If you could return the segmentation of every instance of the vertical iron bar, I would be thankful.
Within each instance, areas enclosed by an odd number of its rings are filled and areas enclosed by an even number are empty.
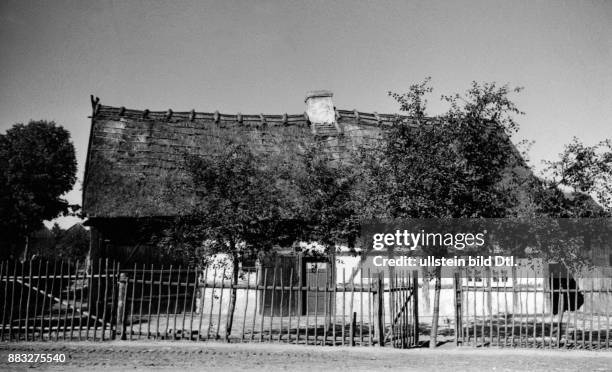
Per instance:
[[[91,318],[92,312],[92,306],[93,284],[93,273],[94,267],[93,262],[90,258],[89,263],[89,273],[87,273],[87,311],[86,330],[86,334],[85,339],[87,340],[89,339],[90,329],[92,317]]]
[[[34,291],[35,297],[34,312],[33,331],[33,341],[37,340],[36,339],[36,334],[37,316],[38,316],[37,312],[39,308],[38,303],[39,305],[39,295],[38,291],[41,291],[41,285],[40,285],[42,273],[41,271],[42,267],[42,259],[38,259],[38,265],[36,285],[37,291]],[[42,328],[38,335],[42,337]],[[2,274],[0,270],[0,279],[2,278]]]
[[[250,278],[251,280],[250,272],[247,272],[246,278],[247,278],[246,282],[245,297],[245,304],[243,312],[243,320],[242,324],[241,341],[244,342],[245,340],[245,331],[247,319],[249,298],[250,292]]]
[[[0,331],[0,341],[4,341],[5,330],[6,324],[5,322],[6,318],[8,298],[8,288],[10,279],[9,278],[9,272],[10,268],[9,265],[9,261],[5,261],[7,262],[2,262],[3,271],[1,278],[6,277],[3,281],[4,289],[4,303],[2,307],[3,308],[2,313],[2,328]],[[43,328],[41,325],[41,331]],[[43,307],[44,309],[44,304]]]
[[[516,271],[514,268],[511,270],[512,276],[512,311],[513,309],[512,316],[512,323],[511,328],[512,326],[511,335],[511,341],[510,346],[513,347],[515,346],[515,325],[516,311],[517,307],[515,302],[517,298],[517,280]]]
[[[194,276],[193,287],[191,303],[190,314],[189,336],[189,340],[192,341],[194,332],[193,327],[193,321],[195,305],[195,301],[197,293],[198,287],[199,278],[198,273],[198,266],[194,267]],[[198,338],[199,336],[199,331],[198,333]]]
[[[31,290],[32,284],[32,259],[28,261],[28,268],[29,266],[28,273],[28,279],[27,298],[26,303],[25,324],[25,342],[29,341],[29,317],[30,303],[32,288]],[[22,274],[23,279],[22,282],[23,282],[22,286],[25,287],[25,276],[24,278]]]
[[[519,334],[518,347],[522,347],[523,339],[523,317],[524,313],[523,312],[523,288],[520,288],[519,289],[518,293],[519,307],[519,311],[520,315],[519,320]],[[521,283],[521,287],[522,287],[522,282],[521,277],[517,278],[517,280]]]
[[[327,343],[328,327],[328,318],[330,307],[329,299],[331,299],[331,292],[329,286],[331,270],[327,269],[325,277],[324,290],[323,302],[324,300],[324,306],[323,329],[323,337],[322,344],[324,347]],[[331,268],[331,262],[329,262],[330,266]]]
[[[368,344],[369,346],[373,346],[373,333],[372,331],[373,323],[372,304],[374,300],[373,290],[372,285],[372,281],[371,270],[372,269],[368,268],[368,339],[369,337]],[[335,341],[334,344],[335,346]]]
[[[108,258],[105,258],[105,262],[104,271],[105,269],[104,278],[104,292],[102,306],[103,306],[102,313],[102,336],[101,338],[104,342],[105,337],[107,321],[108,293],[109,272],[108,267]],[[101,274],[99,280],[101,280],[102,276]],[[97,314],[97,315],[99,319],[99,314]]]
[[[345,334],[346,322],[345,324],[346,310],[346,284],[345,267],[343,267],[342,274],[343,272],[342,279],[343,286],[342,291],[342,299],[343,297],[342,306],[342,346],[345,346],[346,339]],[[379,337],[381,337],[380,334]],[[381,295],[383,294],[378,294]]]
[[[205,297],[207,286],[208,268],[208,264],[205,268],[203,275],[203,281],[198,284],[202,284],[201,295],[201,302],[199,308],[200,314],[198,328],[198,340],[202,340],[203,339],[202,334],[202,326],[203,316],[205,309]]]
[[[182,268],[179,264],[178,273],[177,271],[176,292],[174,305],[173,318],[173,326],[172,330],[173,334],[173,339],[177,339],[177,321],[178,309],[178,305],[180,298],[180,290],[181,276]]]
[[[259,338],[259,342],[263,342],[264,324],[265,305],[265,301],[267,289],[267,270],[266,266],[261,268],[264,270],[263,287],[263,293],[260,311],[261,315],[260,331]]]
[[[13,262],[14,266],[13,273],[13,277],[11,293],[11,304],[9,317],[8,332],[8,338],[10,342],[12,338],[13,311],[16,300],[15,295],[15,290],[17,278],[17,263]]]
[[[276,277],[277,267],[277,260],[276,258],[274,262],[273,273],[271,298],[270,315],[270,320],[269,325],[270,323],[269,338],[268,337],[269,342],[273,342],[273,331],[274,329],[273,322],[275,310],[274,305],[275,294],[277,289],[276,288],[276,283],[277,275]]]
[[[566,271],[566,286],[565,290],[564,299],[567,299],[567,302],[568,314],[565,326],[565,348],[569,348],[570,338],[569,336],[570,318],[571,303],[570,296],[570,284],[569,271]]]
[[[186,309],[187,302],[188,298],[189,288],[189,282],[190,266],[187,267],[187,272],[185,282],[185,290],[183,298],[183,315],[182,320],[181,335],[181,339],[185,338],[184,337],[185,331]]]
[[[332,346],[336,346],[337,338],[336,334],[337,312],[337,290],[338,284],[336,279],[337,273],[336,265],[334,262],[332,275],[333,279],[332,281],[333,289],[332,312],[333,316],[332,329],[332,337],[333,339]]]
[[[476,268],[474,268],[474,286],[473,291],[474,291],[473,295],[474,299],[474,317],[475,321],[474,332],[475,346],[477,346],[480,341],[479,342],[478,331],[479,327],[478,322],[479,313],[477,307],[478,297],[479,299],[480,293],[479,288],[477,284],[476,277]],[[478,275],[482,275],[479,271]],[[481,276],[481,284],[483,280]]]
[[[78,281],[78,276],[79,262],[78,259],[75,263],[75,267],[74,282],[72,286],[73,290],[73,295],[72,297],[73,301],[71,317],[70,326],[70,332],[69,339],[72,340],[74,336],[74,331],[75,317],[77,297],[76,296],[76,289]]]
[[[63,270],[64,262],[60,260],[60,273],[59,292],[58,296],[59,300],[59,306],[58,323],[55,340],[56,341],[60,340],[59,339],[60,326],[62,315],[62,303],[63,281]],[[65,328],[65,323],[64,326]]]
[[[215,266],[213,276],[213,283],[212,283],[210,307],[208,321],[207,335],[206,338],[207,340],[210,339],[210,332],[213,327],[212,319],[213,317],[214,300],[216,285],[217,273],[217,269]]]
[[[47,295],[42,296],[41,312],[40,329],[41,334],[40,337],[41,341],[45,340],[44,339],[44,315],[46,306],[46,301]],[[49,262],[50,261],[46,260],[45,269],[45,274],[44,279],[45,287],[44,291],[46,295],[47,293],[48,284],[49,276]],[[3,314],[3,329],[4,327],[4,312]],[[8,275],[7,277],[7,287],[8,285]],[[8,264],[7,266],[7,275],[8,273]],[[3,340],[4,337],[1,337],[0,340]],[[7,301],[6,300],[5,305]]]
[[[533,336],[533,347],[535,348],[537,345],[537,317],[538,313],[537,308],[537,273],[534,269],[533,286],[534,292],[533,296],[534,300],[533,299],[534,305],[533,314],[534,318],[533,333],[532,338]]]
[[[289,293],[288,306],[289,320],[287,336],[287,343],[291,343],[292,316],[293,304],[292,300],[293,298],[292,292],[293,294],[293,267],[290,268],[289,285]]]
[[[152,263],[150,266],[150,273],[149,294],[148,310],[147,321],[147,339],[151,339],[151,314],[153,298],[154,276],[154,266]]]
[[[314,321],[314,345],[317,345],[318,341],[318,301],[319,293],[318,289],[319,285],[319,265],[317,262],[316,266],[315,275],[315,300]]]
[[[113,261],[112,277],[111,286],[112,284],[111,299],[111,304],[110,327],[110,335],[111,340],[115,340],[117,332],[116,328],[117,322],[117,309],[116,305],[117,299],[116,299],[118,288],[118,276],[120,271],[119,263]]]
[[[63,329],[62,340],[66,340],[67,329],[68,321],[68,314],[70,310],[70,293],[71,277],[72,279],[71,273],[72,263],[70,259],[69,259],[67,263],[67,273],[66,296],[66,307],[64,315]]]
[[[133,338],[134,328],[133,323],[134,325],[134,309],[135,293],[135,289],[137,285],[137,265],[138,264],[134,263],[133,275],[131,275],[132,287],[132,296],[130,302],[130,331],[129,340],[131,341]],[[129,276],[127,282],[129,286],[129,284],[130,280]],[[95,338],[95,331],[94,333],[94,340]]]
[[[550,307],[549,311],[550,319],[550,327],[549,338],[550,336],[548,348],[552,348],[553,340],[553,333],[554,323],[553,325],[554,317],[553,311],[554,303],[554,272],[549,272],[549,278],[548,283],[550,283],[549,287],[550,297]]]
[[[561,279],[562,281],[561,274],[562,273],[559,273],[559,277],[557,278],[558,286],[558,308],[557,331],[557,348],[560,348],[561,346],[562,328],[561,317],[563,313],[564,304],[564,300],[562,290]]]
[[[611,300],[611,295],[610,288],[612,284],[612,280],[610,278],[606,278],[606,303],[605,307],[606,319],[606,349],[609,349],[610,347],[609,337],[610,333],[610,313],[609,304]]]
[[[2,314],[0,322],[2,328],[0,331],[0,342],[4,341],[4,329],[5,325],[4,323],[6,302],[8,301],[8,300],[6,293],[3,298],[4,300],[4,305],[2,310]],[[8,285],[8,281],[4,282],[5,268],[4,269],[5,264],[4,261],[0,261],[0,282],[5,289],[7,283]]]
[[[306,276],[307,276],[306,269],[306,264],[304,260],[303,254],[299,254],[297,258],[298,258],[297,266],[298,272],[297,271],[298,290],[297,294],[298,316],[297,320],[298,326],[297,333],[296,344],[299,344],[300,338],[301,316],[305,309],[306,298],[305,295],[308,292],[305,290]]]
[[[48,339],[51,340],[52,336],[52,331],[53,309],[53,299],[52,297],[49,301],[49,335]],[[55,261],[54,260],[53,267],[53,277],[51,283],[51,289],[50,293],[53,298],[53,296],[54,285],[56,278],[57,262]]]
[[[280,269],[280,282],[281,288],[280,309],[280,327],[279,331],[278,340],[279,344],[282,340],[283,330],[283,320],[284,314],[283,310],[284,304],[284,299],[285,285],[283,271],[283,266],[281,266]]]
[[[364,346],[363,329],[363,319],[364,321],[363,314],[364,310],[363,303],[364,283],[363,285],[363,267],[362,267],[358,270],[360,270],[360,328],[359,332],[360,342],[360,346]]]
[[[103,259],[99,258],[97,268],[98,272],[97,277],[97,292],[95,306],[96,311],[95,312],[96,319],[94,329],[94,340],[97,333],[97,331],[99,327],[99,315],[101,291],[101,286],[102,272],[101,274],[102,266],[102,260]]]
[[[147,270],[146,271],[146,266],[143,262],[142,269],[140,290],[138,302],[138,339],[142,338],[142,327],[143,319],[142,312],[143,304],[145,297],[146,274]],[[135,272],[134,278],[136,279],[137,275]],[[136,286],[136,281],[135,284]]]
[[[159,280],[158,287],[157,304],[156,319],[156,326],[155,339],[156,339],[160,338],[159,327],[160,320],[161,316],[161,304],[163,297],[163,288],[162,290],[163,283],[164,265],[162,264],[160,268]]]
[[[504,340],[503,345],[507,347],[507,343],[508,323],[508,285],[509,279],[510,278],[506,277],[504,283],[504,302],[505,306],[504,321]]]
[[[350,282],[351,288],[351,296],[349,304],[350,311],[349,309],[349,315],[351,318],[351,323],[353,332],[350,334],[351,339],[349,343],[350,346],[354,346],[354,329],[355,325],[353,324],[355,319],[354,316],[353,312],[354,302],[354,289],[355,291],[354,284],[354,272],[355,268],[353,268],[351,275],[351,284]]]
[[[259,307],[258,306],[259,298],[258,294],[259,282],[261,267],[256,267],[255,284],[255,302],[253,310],[253,314],[250,334],[249,341],[252,342],[254,338],[256,319],[257,311]]]
[[[167,295],[166,296],[167,300],[166,307],[166,317],[165,326],[164,337],[166,340],[169,336],[170,311],[170,309],[172,298],[172,273],[173,265],[171,264],[169,268],[168,279],[168,280],[166,288]]]
[[[590,311],[589,332],[589,349],[593,349],[593,334],[594,328],[593,330],[594,322],[594,278],[592,272],[590,275],[591,279],[590,292]]]
[[[223,297],[225,286],[224,287],[225,281],[226,268],[224,268],[221,280],[221,284],[219,300],[219,309],[217,323],[216,335],[216,339],[220,339],[220,333],[219,333],[221,322],[221,316],[223,308]]]

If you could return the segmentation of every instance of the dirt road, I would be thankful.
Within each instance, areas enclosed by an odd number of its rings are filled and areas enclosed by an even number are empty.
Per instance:
[[[236,370],[287,371],[366,371],[389,370],[418,371],[612,371],[612,352],[565,351],[454,348],[401,350],[372,348],[321,347],[274,344],[239,344],[167,342],[45,343],[0,344],[0,370],[120,370],[179,370],[232,371]],[[8,363],[8,354],[47,353],[52,354],[65,353],[66,363]]]

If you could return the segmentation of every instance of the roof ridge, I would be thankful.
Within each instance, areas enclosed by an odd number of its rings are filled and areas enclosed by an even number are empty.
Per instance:
[[[240,112],[233,114],[227,113],[199,111],[193,109],[189,111],[176,111],[169,109],[162,111],[154,111],[147,109],[128,109],[123,106],[119,107],[102,105],[98,103],[94,108],[93,113],[94,118],[100,115],[105,116],[115,116],[119,117],[163,120],[170,121],[172,118],[187,121],[204,120],[217,122],[224,121],[232,121],[241,123],[245,121],[254,122],[259,122],[265,125],[269,122],[274,123],[280,123],[287,125],[298,123],[303,123],[308,121],[306,113],[290,114],[286,113],[276,114],[266,114],[262,113],[250,114],[244,114]],[[336,120],[351,119],[360,124],[369,124],[382,125],[389,124],[399,119],[415,119],[408,115],[371,112],[366,112],[355,110],[335,109],[334,107]],[[427,117],[426,120],[430,120],[435,119],[435,117]]]
[[[218,111],[214,111],[210,112],[206,111],[197,111],[194,109],[187,111],[176,111],[172,109],[162,110],[138,109],[129,109],[124,106],[117,106],[103,105],[99,104],[99,109],[104,110],[118,110],[118,114],[133,113],[142,113],[146,112],[150,114],[166,114],[170,113],[175,114],[189,114],[204,115],[206,116],[215,114],[227,117],[236,117],[237,115],[259,117],[262,115],[266,117],[274,117],[281,118],[285,115],[292,117],[303,117],[303,113],[290,114],[286,112],[284,113],[269,114],[259,113],[247,114],[239,112],[234,114],[228,113],[222,113]],[[409,115],[384,113],[378,114],[376,111],[368,112],[354,110],[338,109],[334,108],[336,112],[342,115],[352,115],[356,112],[361,116],[369,116],[374,117],[379,114],[381,117],[404,117],[409,118]]]

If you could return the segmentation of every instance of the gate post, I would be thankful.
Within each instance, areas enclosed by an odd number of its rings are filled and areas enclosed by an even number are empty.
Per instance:
[[[413,279],[413,320],[413,324],[414,346],[418,345],[419,341],[419,304],[418,300],[419,294],[419,280],[418,271],[414,270],[412,275]]]
[[[119,279],[119,283],[117,305],[117,320],[116,329],[120,329],[121,340],[126,340],[126,335],[125,310],[126,306],[127,289],[128,279],[125,273],[120,273]]]
[[[384,277],[382,272],[379,271],[377,281],[377,289],[374,302],[376,319],[375,320],[375,329],[376,335],[378,339],[378,346],[383,348],[385,344],[384,325],[384,317],[383,319],[384,311]]]
[[[354,347],[356,343],[355,342],[356,325],[357,319],[357,313],[355,312],[353,312],[351,317],[350,332],[350,339],[351,337],[350,346]]]
[[[463,339],[462,335],[463,331],[462,320],[462,303],[460,273],[455,271],[454,276],[454,282],[455,314],[455,343],[457,347],[460,343],[459,338]]]

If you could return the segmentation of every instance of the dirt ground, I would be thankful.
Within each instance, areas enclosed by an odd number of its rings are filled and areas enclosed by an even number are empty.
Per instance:
[[[484,349],[445,347],[435,350],[423,349],[397,350],[389,348],[296,346],[283,344],[243,344],[201,343],[174,341],[148,342],[143,341],[133,342],[118,341],[114,342],[60,342],[0,344],[0,370],[89,370],[135,370],[139,371],[156,370],[242,371],[247,370],[276,371],[366,371],[389,370],[418,371],[612,371],[612,352],[576,351],[558,351],[515,349]],[[65,353],[67,362],[49,364],[7,363],[9,353]]]

